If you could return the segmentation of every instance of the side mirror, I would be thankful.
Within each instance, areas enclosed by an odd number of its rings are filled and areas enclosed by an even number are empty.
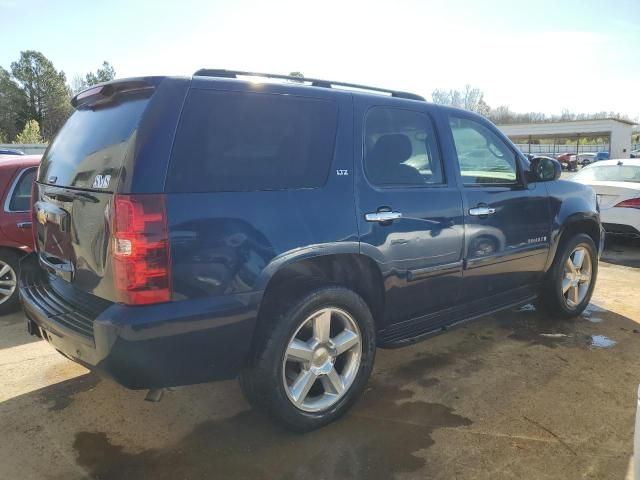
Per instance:
[[[561,165],[557,160],[546,157],[535,157],[530,160],[530,170],[528,176],[528,180],[532,182],[543,182],[556,180],[560,178],[562,171]]]

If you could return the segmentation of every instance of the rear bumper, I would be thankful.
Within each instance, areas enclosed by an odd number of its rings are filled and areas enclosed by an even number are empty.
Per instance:
[[[126,387],[134,389],[158,388],[234,378],[244,363],[250,348],[261,292],[193,300],[187,300],[156,305],[133,307],[116,304],[100,305],[98,312],[95,305],[73,305],[64,298],[30,255],[22,263],[20,283],[20,296],[31,332],[41,337],[70,359],[108,376]]]
[[[605,223],[604,226],[605,232],[610,235],[621,236],[631,238],[640,238],[640,230],[639,230],[633,226],[629,225],[610,223]]]
[[[632,208],[626,208],[614,207],[601,210],[601,220],[607,233],[610,234],[627,236],[636,238],[640,237],[640,210]]]

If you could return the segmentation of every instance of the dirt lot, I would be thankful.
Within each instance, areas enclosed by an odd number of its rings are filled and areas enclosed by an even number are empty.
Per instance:
[[[367,394],[343,420],[317,432],[301,436],[285,432],[246,406],[235,382],[193,386],[169,392],[161,403],[143,402],[144,392],[131,392],[92,375],[26,334],[22,314],[0,318],[0,479],[253,479],[387,479],[391,478],[468,479],[526,478],[547,479],[605,478],[623,479],[630,473],[633,428],[640,364],[640,268],[640,248],[618,243],[608,249],[603,263],[592,305],[583,316],[571,321],[553,321],[529,307],[489,317],[403,350],[380,351]]]

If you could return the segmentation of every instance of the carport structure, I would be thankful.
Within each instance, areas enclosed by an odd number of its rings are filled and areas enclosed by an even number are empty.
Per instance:
[[[530,145],[536,140],[549,139],[575,139],[576,151],[578,154],[578,145],[581,138],[590,137],[609,137],[609,158],[628,158],[631,150],[631,143],[632,127],[637,124],[630,121],[608,118],[610,119],[568,121],[501,125],[497,127],[517,144],[523,140]],[[567,145],[560,145],[556,147],[566,149]],[[554,140],[554,154],[555,152],[555,142]]]

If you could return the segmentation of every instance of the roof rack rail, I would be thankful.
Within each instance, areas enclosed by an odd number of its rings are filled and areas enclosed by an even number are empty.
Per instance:
[[[330,88],[334,86],[344,87],[353,89],[384,93],[394,97],[423,101],[425,101],[424,97],[412,93],[362,85],[303,77],[264,73],[219,69],[208,69],[204,68],[196,71],[193,76],[203,76],[223,78],[254,77],[259,77],[286,80],[298,82],[303,82],[315,87]]]

